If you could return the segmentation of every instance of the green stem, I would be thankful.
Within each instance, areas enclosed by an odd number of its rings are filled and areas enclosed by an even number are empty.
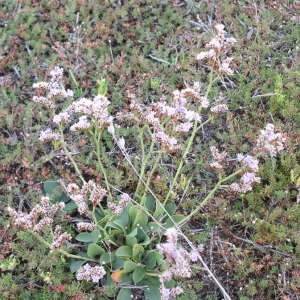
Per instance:
[[[177,171],[165,199],[163,205],[165,205],[169,199],[173,191],[175,185],[179,176],[181,173],[184,162],[186,157],[189,152],[191,147],[194,140],[194,138],[198,130],[207,123],[214,117],[212,116],[198,127],[198,123],[197,119],[194,123],[193,130],[190,137],[189,138],[179,165],[177,169]],[[206,97],[207,98],[211,90],[212,86],[219,78],[220,77],[215,77],[217,78],[213,79],[213,69],[212,67],[209,77],[210,82],[209,83],[204,97]],[[199,111],[200,113],[202,107],[200,105],[199,107]]]
[[[153,174],[157,167],[159,161],[162,155],[163,151],[164,150],[160,150],[156,158],[155,163],[154,163],[152,168],[148,176],[144,191],[140,205],[143,206],[144,206],[144,202],[146,197],[146,194],[149,188],[150,182],[153,178],[152,179]]]
[[[188,142],[182,157],[179,165],[177,169],[177,171],[173,180],[171,186],[165,199],[163,204],[164,206],[167,202],[171,194],[179,176],[181,172],[186,157],[189,152],[191,147],[194,140],[194,138],[198,130],[211,120],[214,117],[210,117],[208,120],[203,123],[198,127],[198,121],[195,121],[192,133],[188,140]]]
[[[115,216],[111,216],[111,217],[107,222],[104,228],[103,228],[99,225],[95,215],[95,207],[93,207],[93,211],[89,213],[92,215],[92,216],[94,223],[98,225],[97,226],[104,234],[106,236],[104,237],[109,239],[109,235],[107,234],[106,229],[107,225],[114,217]],[[111,243],[118,247],[119,245],[110,240],[109,240],[110,242]]]
[[[242,167],[241,169],[240,169],[233,173],[223,179],[222,178],[220,174],[219,176],[219,180],[214,187],[200,204],[200,205],[187,216],[179,222],[176,224],[179,226],[187,221],[199,211],[212,197],[222,184],[223,182],[227,181],[243,171]]]
[[[83,177],[80,170],[79,169],[77,164],[71,155],[70,152],[66,146],[64,138],[63,128],[61,124],[60,124],[59,128],[61,136],[61,143],[62,147],[70,161],[72,162],[73,167],[74,167],[76,172],[80,178],[82,182],[82,183],[86,183],[86,182]]]
[[[138,221],[140,217],[140,215],[144,209],[144,204],[146,197],[146,192],[147,192],[149,188],[150,182],[153,178],[152,179],[153,174],[157,167],[159,161],[162,155],[163,151],[164,150],[160,150],[157,156],[150,173],[148,176],[147,181],[145,184],[145,187],[144,192],[142,198],[140,202],[139,209],[137,213],[134,221],[132,227],[133,229],[138,223]],[[147,159],[148,159],[152,152],[152,148],[148,154]]]
[[[213,67],[210,72],[209,79],[210,82],[209,83],[204,97],[206,97],[207,98],[209,94],[214,83],[220,79],[220,77],[218,76],[213,79]]]
[[[97,260],[80,256],[78,255],[74,255],[67,252],[61,249],[56,249],[56,250],[67,257],[71,258],[80,259],[84,260],[98,263],[100,261],[98,260]],[[33,234],[37,239],[49,248],[51,247],[51,244],[46,241],[40,236],[36,233],[30,230],[28,231]]]
[[[134,197],[135,198],[137,197],[140,191],[142,184],[143,186],[143,182],[142,180],[144,176],[148,161],[153,153],[154,145],[155,147],[155,143],[152,139],[150,146],[149,151],[147,155],[142,161],[141,170],[140,169],[139,180]]]
[[[104,177],[105,182],[107,191],[108,191],[110,198],[112,198],[112,196],[106,172],[101,160],[101,154],[100,143],[102,132],[102,130],[99,131],[97,127],[95,130],[95,133],[92,133],[93,138],[96,146],[96,154],[99,166],[102,173]]]

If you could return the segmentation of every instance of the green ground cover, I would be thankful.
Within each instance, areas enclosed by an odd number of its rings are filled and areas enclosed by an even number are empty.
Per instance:
[[[39,143],[39,131],[54,126],[46,110],[31,100],[35,93],[32,87],[33,83],[49,79],[49,72],[56,66],[63,67],[66,86],[76,92],[76,97],[91,97],[98,92],[98,80],[105,78],[107,85],[107,96],[111,103],[111,114],[123,110],[128,101],[127,92],[135,93],[138,99],[146,105],[177,89],[181,90],[199,80],[204,87],[209,83],[208,69],[195,59],[211,38],[214,26],[222,22],[229,36],[233,36],[238,42],[228,53],[234,57],[234,75],[224,78],[211,88],[210,99],[212,103],[218,99],[229,106],[229,111],[216,119],[195,137],[195,145],[188,157],[176,189],[177,193],[185,196],[177,203],[180,214],[188,215],[216,182],[216,176],[207,168],[211,155],[208,147],[216,146],[235,159],[237,153],[250,153],[260,131],[268,123],[274,123],[287,138],[285,150],[276,158],[263,158],[259,172],[262,181],[249,193],[236,195],[221,189],[182,229],[192,243],[205,245],[201,254],[208,266],[232,299],[300,299],[300,243],[299,226],[300,222],[299,101],[299,69],[300,1],[195,1],[162,1],[152,0],[118,1],[100,0],[22,1],[0,1],[0,130],[0,292],[0,299],[114,299],[121,286],[117,283],[104,286],[76,280],[74,273],[70,272],[67,258],[56,252],[52,253],[32,236],[13,227],[7,211],[8,206],[27,212],[38,203],[45,190],[45,182],[62,178],[70,182],[76,182],[76,175],[66,156],[58,156],[52,145]],[[177,299],[223,299],[222,292],[200,263],[192,266],[193,277],[179,281],[184,291]],[[137,181],[131,168],[121,157],[103,156],[109,182],[130,194]],[[89,140],[84,134],[68,141],[75,152],[79,146],[82,150],[76,157],[84,178],[104,182],[90,149]],[[151,189],[163,199],[168,191],[166,187],[174,174],[171,167],[154,174]],[[135,154],[136,149],[135,130],[125,128],[122,134],[129,137],[125,145]],[[65,232],[74,233],[74,224],[67,217],[61,224]],[[137,300],[144,297],[138,288],[133,290]],[[104,135],[101,141],[109,143],[109,137]],[[107,148],[115,149],[111,141]]]

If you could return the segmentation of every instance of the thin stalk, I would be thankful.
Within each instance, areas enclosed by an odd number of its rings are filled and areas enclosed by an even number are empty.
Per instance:
[[[144,172],[144,169],[146,164],[144,143],[143,136],[143,130],[142,128],[141,130],[139,126],[138,129],[139,135],[141,148],[142,154],[142,163],[141,167],[140,176],[143,176]],[[139,179],[135,193],[135,197],[137,192],[138,194],[138,192],[140,188],[141,183]],[[143,129],[144,127],[145,127],[144,125]]]
[[[92,215],[92,216],[94,223],[97,224],[97,227],[102,230],[105,236],[105,237],[109,239],[109,236],[106,231],[107,224],[115,217],[113,216],[111,216],[111,217],[107,222],[106,226],[103,228],[100,226],[99,225],[95,215],[95,207],[93,207],[93,211],[89,213]],[[119,245],[110,240],[109,240],[112,244],[118,247]]]
[[[189,152],[191,147],[194,140],[194,138],[198,130],[205,124],[209,122],[212,118],[211,116],[208,120],[203,123],[198,127],[198,123],[197,119],[194,123],[193,130],[190,137],[189,138],[187,144],[176,173],[165,199],[163,205],[165,205],[169,199],[171,195],[178,178],[181,172],[186,157]],[[217,76],[214,80],[213,77],[213,69],[212,67],[209,77],[210,82],[209,82],[205,96],[207,98],[209,94],[213,84],[220,78],[218,77]],[[199,113],[201,110],[201,106],[199,106]]]
[[[148,176],[146,183],[144,192],[142,198],[141,202],[141,206],[145,205],[144,204],[144,203],[146,196],[146,192],[147,192],[149,188],[150,182],[152,179],[153,174],[157,167],[159,161],[162,155],[163,151],[164,150],[160,150],[156,158],[155,163],[154,163],[152,168]]]
[[[61,249],[57,249],[56,251],[60,251],[59,252],[67,257],[72,258],[78,259],[82,259],[88,261],[99,263],[99,260],[97,260],[80,256],[71,254]],[[33,234],[37,239],[49,248],[51,247],[51,244],[44,240],[44,239],[34,232],[30,230],[28,231]]]
[[[143,133],[143,129],[145,126],[141,129],[138,125],[138,129],[140,141],[142,156],[142,162],[144,162],[145,158],[145,149],[144,144]]]
[[[112,198],[112,196],[106,172],[101,160],[101,154],[100,143],[102,132],[102,130],[99,131],[97,127],[96,129],[96,132],[92,134],[94,141],[94,142],[96,146],[96,154],[98,163],[101,171],[104,177],[105,182],[107,191],[108,191],[110,197]]]
[[[210,82],[209,83],[204,97],[206,97],[207,98],[209,94],[213,84],[221,78],[218,76],[213,79],[213,67],[210,72],[209,78]]]
[[[242,169],[237,170],[237,171],[222,179],[221,175],[219,175],[219,180],[214,187],[200,204],[200,205],[187,216],[185,218],[178,222],[178,226],[179,226],[187,221],[199,211],[212,197],[222,184],[224,182],[230,179],[243,171],[243,169]]]
[[[141,212],[142,211],[144,210],[144,205],[146,197],[146,192],[151,189],[149,189],[150,181],[152,180],[152,176],[157,167],[159,161],[162,155],[163,151],[164,150],[160,150],[157,156],[146,182],[145,187],[142,198],[140,202],[140,207],[138,212],[137,213],[133,226],[134,228],[137,224],[137,221],[135,220],[138,220]],[[150,148],[150,150],[147,156],[146,160],[147,162],[149,158],[152,153],[154,142],[152,141]],[[143,164],[143,173],[142,171],[140,175],[141,179],[144,174],[144,170],[146,166],[146,164]],[[141,182],[140,180],[139,183]]]
[[[82,183],[86,183],[86,182],[83,177],[80,170],[79,169],[77,164],[71,155],[67,147],[66,148],[64,137],[62,124],[61,126],[60,124],[59,128],[61,136],[61,143],[62,147],[65,152],[67,156],[70,160],[72,164],[75,169],[76,172],[80,178],[82,182]]]
[[[201,128],[213,118],[211,116],[208,120],[203,123],[198,127],[198,121],[195,121],[193,129],[191,136],[190,136],[186,147],[184,153],[182,157],[176,173],[168,192],[163,204],[164,205],[166,204],[171,194],[179,176],[181,172],[186,157],[189,152],[191,147],[194,140],[194,138],[198,130]]]
[[[139,179],[134,197],[138,196],[138,194],[140,190],[140,188],[143,183],[141,180],[144,176],[146,167],[147,167],[147,162],[148,164],[149,159],[153,153],[154,145],[155,147],[155,143],[152,139],[150,146],[149,151],[147,155],[142,162],[142,163],[139,176],[140,179]]]

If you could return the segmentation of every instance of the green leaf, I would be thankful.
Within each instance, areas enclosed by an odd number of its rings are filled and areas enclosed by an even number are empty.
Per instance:
[[[52,195],[57,194],[55,195],[61,194],[60,186],[59,185],[56,180],[51,179],[53,180],[48,180],[44,182],[44,189],[45,193],[49,195]]]
[[[104,249],[98,245],[94,243],[88,245],[87,253],[90,258],[95,256],[98,255],[99,255],[105,252],[105,249]]]
[[[124,267],[125,260],[121,258],[116,257],[112,264],[114,270],[116,270],[123,269]]]
[[[106,252],[102,254],[99,260],[100,265],[111,263],[115,260],[116,256],[115,252]]]
[[[180,221],[186,217],[182,215],[172,215],[174,216],[170,216],[172,217],[167,219],[166,220],[164,223],[164,227],[167,228],[171,228],[175,226],[174,223],[174,221],[176,225],[179,221]]]
[[[104,210],[99,207],[97,207],[96,206],[95,211],[97,214],[97,215],[101,217],[102,220],[105,216],[106,216],[104,211],[102,211]]]
[[[159,265],[159,267],[162,263],[164,259],[164,258],[163,254],[162,254],[157,251],[156,252],[155,250],[154,255],[156,259],[157,265]]]
[[[159,290],[160,284],[158,277],[147,277],[147,279],[143,280],[142,285],[148,286],[148,288],[144,293],[144,294],[148,300],[156,300],[161,298],[161,295]]]
[[[148,236],[144,239],[145,240],[139,243],[144,246],[145,246],[150,244],[151,240],[149,236]]]
[[[120,227],[116,224],[113,222],[108,222],[107,225],[108,226],[112,228],[120,230]]]
[[[162,272],[156,269],[152,270],[146,270],[146,275],[156,277],[158,277],[161,273]]]
[[[126,284],[127,286],[131,284],[133,284],[132,279],[132,273],[123,273],[121,277],[120,278],[120,282]]]
[[[149,222],[148,225],[149,229],[153,232],[155,233],[163,231],[162,230],[162,226],[155,222]]]
[[[118,228],[122,229],[123,233],[127,232],[126,231],[125,227],[127,223],[125,223],[121,220],[119,219],[117,219],[112,222],[118,226]]]
[[[133,245],[137,243],[137,238],[133,236],[127,235],[126,238],[126,245],[131,246],[129,247],[133,247]]]
[[[77,255],[84,258],[88,258],[87,252],[84,252],[82,251],[77,254]]]
[[[110,218],[110,217],[109,215],[105,216],[104,217],[97,212],[96,215],[96,217],[98,224],[102,224],[102,227],[104,227],[106,223]]]
[[[136,268],[133,273],[133,280],[135,284],[136,284],[142,280],[143,280],[144,277],[146,273],[146,269],[143,267],[140,266],[136,267]]]
[[[81,233],[77,235],[75,239],[82,242],[87,242],[85,243],[91,242],[96,243],[98,240],[100,236],[100,231],[98,230],[94,230],[94,231],[90,233],[86,232]]]
[[[135,244],[132,249],[132,257],[134,261],[138,262],[140,261],[139,257],[139,253],[140,254],[145,252],[145,250],[143,246],[139,244]]]
[[[142,210],[141,206],[135,205],[130,208],[129,213],[130,218],[133,224],[137,225],[138,224],[139,226],[143,226],[147,225],[148,221],[148,216],[146,212]]]
[[[75,202],[71,200],[72,201],[67,202],[65,205],[64,210],[66,211],[76,209],[78,206]]]
[[[60,198],[59,201],[62,202],[66,203],[67,202],[71,199],[70,198],[66,193],[62,193]]]
[[[68,213],[64,210],[60,211],[58,211],[55,215],[55,216],[60,217],[67,214]]]
[[[92,231],[91,234],[92,238],[93,238],[92,242],[95,243],[100,239],[98,238],[102,235],[100,235],[100,231],[97,229],[96,229]]]
[[[153,217],[155,220],[159,220],[163,215],[165,211],[163,205],[158,202],[156,202],[156,207],[155,211],[153,215]]]
[[[93,236],[90,234],[92,233],[84,232],[79,234],[74,238],[78,241],[85,242],[93,242]]]
[[[117,249],[116,254],[117,257],[126,258],[128,258],[132,256],[132,248],[128,246],[121,246],[121,247]]]
[[[155,252],[151,252],[147,251],[143,258],[143,264],[145,264],[147,270],[149,270],[153,269],[156,265],[156,257],[154,253]]]
[[[125,261],[124,266],[124,273],[132,273],[130,272],[134,271],[137,266],[137,264],[131,261]]]
[[[165,206],[165,210],[167,211],[169,215],[173,215],[176,211],[177,209],[177,205],[176,205],[172,203],[167,203]]]
[[[124,227],[128,224],[130,219],[129,216],[128,212],[125,210],[124,210],[118,218],[119,219],[121,220],[124,225]]]
[[[137,228],[135,228],[127,235],[130,236],[136,236],[138,231],[137,232]]]
[[[145,203],[145,207],[150,211],[154,212],[156,204],[156,200],[155,199],[151,194],[147,194],[146,196]]]
[[[176,283],[172,278],[170,281],[164,282],[165,289],[166,288],[171,289],[175,287],[175,283]]]
[[[138,241],[144,241],[147,237],[147,233],[149,229],[148,227],[144,226],[142,227],[138,227],[137,229],[137,233],[136,238],[137,236]]]
[[[75,260],[77,261],[73,261],[70,266],[70,269],[71,273],[74,273],[87,261],[83,260]]]
[[[113,230],[115,231],[111,231],[109,235],[104,238],[105,243],[108,245],[112,244],[116,244],[118,243],[114,235],[114,234],[118,234],[121,233],[121,230]]]
[[[127,288],[121,288],[119,292],[116,300],[127,300],[131,299],[132,295],[131,289]]]

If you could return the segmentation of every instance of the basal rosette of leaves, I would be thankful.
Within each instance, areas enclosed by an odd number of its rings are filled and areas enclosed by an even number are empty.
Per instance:
[[[191,277],[191,263],[201,259],[201,245],[194,246],[181,231],[180,226],[189,221],[213,196],[220,189],[225,189],[235,193],[245,193],[252,190],[252,185],[261,181],[257,175],[259,162],[257,157],[267,154],[272,157],[284,149],[285,137],[270,123],[261,132],[254,149],[255,155],[238,154],[235,160],[233,171],[228,174],[227,167],[229,163],[226,151],[220,152],[217,147],[210,147],[212,159],[208,167],[217,173],[218,179],[215,185],[190,213],[184,216],[179,213],[179,207],[173,202],[176,197],[176,185],[181,175],[185,161],[192,148],[196,133],[217,116],[229,110],[226,104],[217,102],[208,109],[210,105],[209,97],[212,86],[223,77],[231,75],[233,71],[230,66],[232,59],[226,56],[227,51],[237,42],[234,38],[225,38],[224,25],[217,25],[215,37],[206,45],[209,50],[196,55],[198,60],[205,60],[209,67],[209,84],[205,90],[199,82],[158,100],[150,105],[143,105],[131,91],[127,93],[128,106],[124,112],[111,115],[109,111],[110,102],[106,96],[107,88],[105,80],[99,80],[98,94],[91,99],[83,97],[74,100],[74,92],[65,88],[63,82],[63,70],[57,67],[50,72],[50,81],[35,83],[33,87],[39,91],[32,101],[44,105],[51,116],[53,126],[41,132],[39,141],[51,144],[54,150],[67,157],[70,162],[78,180],[72,183],[63,177],[59,184],[51,179],[44,184],[45,196],[41,198],[41,202],[28,213],[17,212],[12,208],[7,209],[13,219],[14,225],[30,232],[52,251],[58,251],[69,258],[70,269],[77,279],[104,285],[119,284],[118,300],[127,299],[135,294],[135,289],[142,292],[146,298],[152,300],[174,298],[183,291],[176,284],[176,277]],[[120,154],[131,168],[137,179],[130,195],[108,180],[108,171],[103,163],[102,138],[104,134],[109,136],[112,144],[117,146]],[[93,180],[85,178],[77,162],[68,137],[77,134],[89,136],[90,148],[96,159],[102,180],[101,185]],[[151,185],[160,163],[166,157],[176,162],[176,170],[165,195],[161,198],[152,192]],[[119,136],[119,132],[126,133],[121,126],[130,126],[135,128],[137,141],[139,145],[140,164],[133,163],[136,153],[130,155],[126,145],[127,137]],[[75,234],[64,232],[58,222],[69,219],[74,225]],[[80,243],[81,251],[70,242],[75,240]],[[62,111],[59,106],[62,101],[68,104]],[[191,250],[185,250],[187,244]]]

